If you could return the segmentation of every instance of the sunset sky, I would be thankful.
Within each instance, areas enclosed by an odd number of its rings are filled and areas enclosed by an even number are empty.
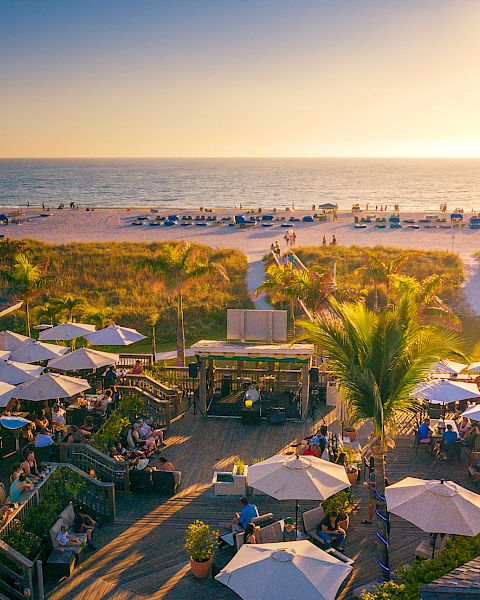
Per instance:
[[[454,0],[0,0],[0,157],[48,157],[339,156],[480,156],[480,1]]]

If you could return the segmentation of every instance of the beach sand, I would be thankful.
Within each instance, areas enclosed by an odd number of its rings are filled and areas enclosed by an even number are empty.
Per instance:
[[[175,240],[185,240],[204,244],[214,248],[236,248],[245,253],[250,263],[258,263],[269,249],[271,243],[278,240],[282,249],[286,248],[283,238],[287,230],[276,223],[271,228],[264,228],[259,225],[253,228],[241,229],[234,227],[209,225],[205,227],[192,226],[154,227],[147,225],[133,226],[132,222],[139,216],[147,216],[152,220],[158,215],[172,214],[171,210],[162,210],[155,214],[146,209],[97,209],[93,211],[62,209],[52,209],[49,217],[40,217],[39,209],[24,209],[24,217],[30,220],[21,223],[0,227],[0,233],[11,239],[33,239],[55,244],[74,242],[101,242],[116,241],[145,242]],[[370,247],[378,245],[427,250],[443,250],[456,252],[465,262],[467,279],[465,289],[467,300],[474,310],[480,313],[480,274],[479,263],[473,254],[480,249],[480,230],[473,230],[468,228],[468,213],[464,217],[467,225],[460,229],[425,229],[415,230],[404,228],[396,230],[375,228],[370,224],[367,229],[355,229],[353,214],[340,212],[337,220],[324,223],[317,222],[311,223],[298,222],[293,225],[297,236],[297,246],[321,246],[324,234],[329,244],[334,234],[339,245]],[[222,216],[239,214],[239,211],[218,210],[211,213],[200,213],[194,210],[185,210],[176,213],[193,215],[200,214]],[[279,211],[276,216],[284,216],[288,219],[293,214],[300,218],[312,211],[301,211],[289,212]],[[401,219],[422,218],[425,213],[401,213]],[[3,207],[2,212],[11,213],[12,207]],[[388,217],[390,213],[376,213],[380,216]],[[253,269],[258,272],[256,278],[261,277],[261,271]]]

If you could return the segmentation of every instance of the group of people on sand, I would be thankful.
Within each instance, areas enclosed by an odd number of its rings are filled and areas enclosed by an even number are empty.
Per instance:
[[[337,243],[336,237],[334,233],[332,236],[332,240],[330,243],[330,245],[336,245]],[[324,234],[322,241],[322,245],[327,245],[327,240],[325,235]]]

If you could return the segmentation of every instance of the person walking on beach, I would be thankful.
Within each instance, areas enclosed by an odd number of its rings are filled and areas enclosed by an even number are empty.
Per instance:
[[[335,245],[337,244],[336,237],[333,233],[331,245]]]
[[[326,237],[325,235],[323,236],[322,245],[326,245],[327,243]]]
[[[296,237],[297,237],[294,231],[292,231],[290,238],[290,243],[291,247],[294,247],[296,244]]]
[[[278,241],[279,240],[275,241],[275,247],[274,251],[278,259],[280,258],[281,250]]]
[[[286,247],[288,247],[290,242],[290,237],[289,232],[287,232],[284,237],[285,243],[286,243]]]

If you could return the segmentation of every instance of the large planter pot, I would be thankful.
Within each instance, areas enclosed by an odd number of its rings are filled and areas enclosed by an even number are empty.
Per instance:
[[[209,574],[212,566],[213,558],[211,558],[207,561],[203,562],[199,562],[195,561],[190,557],[190,564],[193,575],[198,579],[202,579],[207,578]]]
[[[356,441],[357,435],[357,431],[354,429],[344,429],[343,434],[344,437],[348,437],[352,443],[353,442]]]
[[[347,476],[351,485],[353,486],[357,481],[359,472],[358,473],[358,469],[354,469],[356,470],[351,472],[347,471]]]

